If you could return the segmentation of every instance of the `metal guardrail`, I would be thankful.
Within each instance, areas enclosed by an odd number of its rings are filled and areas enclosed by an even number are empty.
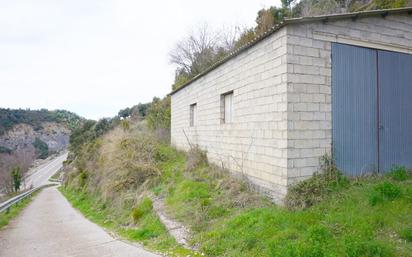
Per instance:
[[[54,184],[49,184],[43,185],[39,187],[35,188],[16,196],[8,200],[3,203],[0,203],[0,213],[4,212],[4,211],[8,212],[11,207],[16,204],[28,197],[32,195],[34,193],[46,187],[58,185],[60,185],[56,183],[52,183]]]

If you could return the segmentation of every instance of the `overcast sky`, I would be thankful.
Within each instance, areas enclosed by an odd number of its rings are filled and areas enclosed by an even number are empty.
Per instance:
[[[210,0],[206,1],[180,0],[155,1],[119,0],[0,0],[0,107],[15,108],[30,108],[67,109],[88,118],[96,119],[116,115],[118,110],[142,102],[148,102],[155,96],[164,97],[170,90],[174,75],[174,67],[168,63],[168,54],[176,42],[197,25],[207,23],[216,28],[238,25],[253,26],[257,11],[261,8],[279,4],[280,0]]]

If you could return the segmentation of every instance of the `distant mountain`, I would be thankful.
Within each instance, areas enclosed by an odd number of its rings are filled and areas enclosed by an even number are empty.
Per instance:
[[[68,128],[72,130],[79,126],[83,118],[74,113],[64,110],[50,111],[46,109],[37,110],[23,109],[6,109],[0,108],[0,135],[4,134],[4,133],[13,128],[14,125],[21,124],[23,123],[32,126],[34,130],[38,130],[42,129],[42,124],[46,122],[53,122],[63,124]]]
[[[40,110],[6,109],[0,109],[0,191],[10,191],[10,170],[18,166],[24,174],[36,159],[45,159],[50,155],[66,149],[69,143],[70,136],[73,130],[82,125],[84,119],[76,114],[65,110],[50,111],[45,109]]]

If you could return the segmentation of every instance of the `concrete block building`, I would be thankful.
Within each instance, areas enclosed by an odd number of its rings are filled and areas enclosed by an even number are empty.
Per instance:
[[[412,8],[373,11],[291,19],[285,21],[245,46],[237,50],[180,88],[171,93],[172,112],[171,133],[172,144],[180,149],[187,150],[190,145],[196,145],[207,151],[209,160],[235,173],[247,176],[258,188],[276,201],[281,202],[291,184],[309,177],[319,169],[319,158],[325,154],[332,155],[340,169],[347,175],[360,175],[371,172],[385,172],[393,165],[404,165],[412,169]]]

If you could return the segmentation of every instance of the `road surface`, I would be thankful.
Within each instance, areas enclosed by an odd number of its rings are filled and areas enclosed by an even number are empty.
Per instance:
[[[28,175],[24,179],[24,180],[20,189],[22,190],[26,190],[44,185],[50,183],[48,179],[52,176],[63,166],[63,162],[67,159],[67,153],[64,153],[49,161],[43,164],[28,171]],[[2,196],[1,191],[0,196]]]
[[[25,179],[25,180],[23,184],[25,188],[26,189],[31,188],[29,187],[33,186],[33,188],[41,186],[49,183],[48,179],[58,171],[62,166],[67,157],[67,153],[65,153],[53,159],[49,162],[42,165],[29,172],[29,174]]]
[[[0,231],[0,257],[7,257],[98,257],[160,257],[158,255],[148,252],[137,246],[113,238],[100,227],[84,218],[77,210],[73,209],[61,193],[54,187],[44,189],[34,199],[22,212],[19,216],[10,222],[10,224]]]

